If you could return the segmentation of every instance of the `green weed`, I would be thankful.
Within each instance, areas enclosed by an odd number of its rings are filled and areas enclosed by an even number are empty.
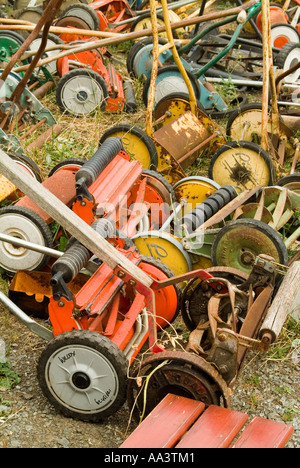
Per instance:
[[[6,362],[2,363],[0,361],[0,391],[6,391],[19,383],[21,379],[19,375],[12,371],[11,366],[7,360]]]

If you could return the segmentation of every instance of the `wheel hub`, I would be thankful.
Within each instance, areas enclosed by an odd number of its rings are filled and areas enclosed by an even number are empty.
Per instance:
[[[252,252],[248,251],[243,251],[241,254],[241,262],[246,266],[253,265],[256,257]]]
[[[27,251],[26,247],[15,246],[9,243],[5,242],[3,242],[3,250],[8,254],[14,256],[20,256],[24,255]],[[5,232],[5,234],[18,239],[24,240],[28,240],[16,230],[10,230],[9,232]]]
[[[232,180],[238,183],[242,182],[244,183],[248,181],[251,181],[251,173],[249,169],[247,169],[247,167],[241,164],[237,163],[236,164],[233,168],[232,166]]]
[[[89,377],[86,373],[82,372],[75,372],[72,377],[72,382],[77,389],[85,390],[86,389],[90,386],[91,382],[91,381]]]
[[[78,102],[85,102],[88,98],[88,93],[84,90],[80,90],[77,94],[77,98]]]
[[[139,372],[147,382],[147,394],[136,387],[136,378],[130,379],[128,389],[128,405],[134,409],[135,417],[140,417],[143,412],[145,416],[169,393],[172,393],[201,401],[207,405],[214,404],[222,404],[225,406],[229,406],[230,395],[226,383],[214,367],[202,358],[191,353],[176,351],[164,351],[151,356],[145,360],[138,370]]]

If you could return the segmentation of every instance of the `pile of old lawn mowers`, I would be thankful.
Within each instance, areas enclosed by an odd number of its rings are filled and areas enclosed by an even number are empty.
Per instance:
[[[211,404],[230,406],[230,395],[249,349],[266,352],[279,335],[294,306],[299,285],[299,237],[300,177],[298,160],[300,123],[297,113],[300,66],[298,19],[300,11],[298,2],[287,2],[282,6],[268,6],[267,16],[259,1],[241,2],[222,12],[204,0],[196,5],[187,0],[168,4],[168,20],[165,0],[160,7],[151,1],[102,0],[91,2],[53,0],[49,2],[14,0],[0,19],[1,86],[0,91],[0,268],[10,287],[8,296],[0,292],[0,302],[28,328],[47,342],[38,362],[38,382],[49,401],[67,416],[94,422],[116,412],[127,401],[138,416],[148,414],[169,391]],[[123,124],[113,125],[100,136],[99,147],[88,161],[70,153],[43,177],[34,156],[53,134],[58,138],[63,129],[43,102],[44,93],[55,92],[57,112],[79,119],[94,113],[120,114]],[[131,41],[124,72],[110,45]],[[180,336],[163,346],[161,339],[178,328],[177,322],[189,333],[185,343]],[[133,125],[131,118],[144,106],[143,123]],[[269,45],[267,79],[263,41],[267,33]],[[25,145],[26,137],[39,129],[40,135],[31,145]],[[224,99],[217,82],[235,91]],[[136,95],[136,83],[142,84],[142,105]],[[248,102],[246,94],[258,96],[254,102]],[[159,68],[153,79],[155,65]]]

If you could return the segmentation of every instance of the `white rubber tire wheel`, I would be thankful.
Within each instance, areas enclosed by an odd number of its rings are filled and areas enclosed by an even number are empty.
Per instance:
[[[53,248],[52,239],[52,235],[50,229],[41,217],[31,210],[24,207],[13,206],[4,208],[0,210],[0,227],[1,233],[9,236],[18,238],[25,241],[50,248]],[[20,270],[40,270],[47,264],[49,257],[44,254],[22,247],[14,246],[9,243],[0,241],[0,267],[4,269],[8,274],[14,274]]]
[[[85,330],[77,330],[66,332],[59,335],[50,342],[41,354],[38,364],[37,372],[39,383],[43,392],[53,406],[67,416],[86,421],[95,422],[117,411],[125,403],[127,379],[126,374],[128,362],[123,352],[109,339],[99,334]]]
[[[285,72],[300,62],[300,42],[289,42],[283,47],[279,53],[276,58],[276,65],[280,68]],[[294,82],[298,80],[300,76],[300,67],[298,69],[284,78],[284,81],[289,82]]]
[[[300,36],[298,32],[292,25],[283,23],[278,23],[280,24],[276,24],[271,27],[271,43],[272,47],[275,47],[280,49],[286,44],[292,42],[299,42],[300,38]]]
[[[56,95],[57,104],[63,112],[76,116],[88,115],[94,113],[97,109],[104,110],[107,104],[108,92],[107,86],[105,80],[97,73],[92,70],[80,70],[76,69],[65,74],[60,80],[57,86]]]

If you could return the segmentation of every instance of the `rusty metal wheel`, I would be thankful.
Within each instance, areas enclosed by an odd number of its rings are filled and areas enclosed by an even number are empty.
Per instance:
[[[197,278],[194,278],[188,282],[182,294],[181,313],[184,322],[187,327],[191,331],[195,329],[200,321],[207,321],[207,310],[208,302],[212,294],[218,291],[205,287],[205,282]],[[220,277],[228,280],[235,285],[241,284],[248,279],[249,275],[235,268],[223,266],[214,266],[216,267],[207,268],[206,271],[216,277]]]
[[[288,254],[287,249],[279,233],[263,222],[253,219],[239,219],[226,224],[215,237],[212,247],[212,260],[214,266],[229,266],[237,268],[246,273],[250,273],[254,264],[255,258],[262,253],[273,257],[276,262],[285,265],[288,263]]]
[[[133,414],[136,419],[141,419],[148,415],[154,408],[169,392],[178,395],[201,401],[207,406],[212,404],[220,406],[229,407],[230,393],[226,383],[216,369],[201,357],[191,353],[179,351],[163,351],[146,358],[142,364],[134,371],[129,381],[127,395],[128,407],[133,410]],[[140,381],[139,376],[141,376],[141,386],[136,383]]]

